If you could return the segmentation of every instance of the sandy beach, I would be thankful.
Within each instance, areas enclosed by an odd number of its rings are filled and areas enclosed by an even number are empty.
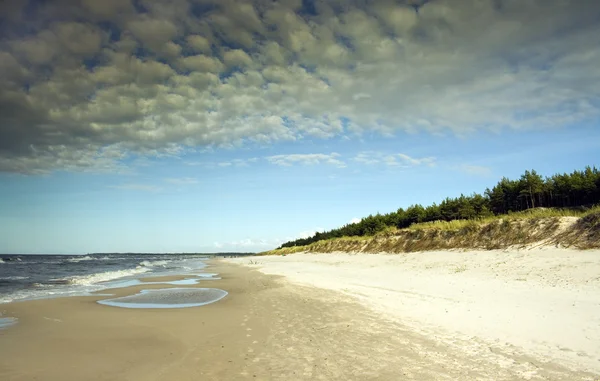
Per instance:
[[[522,250],[484,251],[448,251],[401,254],[299,254],[261,257],[253,267],[266,274],[280,275],[297,284],[331,290],[349,297],[387,320],[397,323],[405,330],[434,344],[438,349],[444,347],[455,356],[452,361],[438,352],[419,351],[423,356],[423,367],[431,367],[432,363],[442,364],[447,373],[440,372],[434,379],[443,379],[453,367],[472,370],[460,375],[462,379],[597,379],[600,372],[600,252],[571,250],[543,247]],[[484,376],[476,376],[476,369],[484,369]],[[568,376],[564,369],[576,372]]]
[[[19,318],[18,324],[0,331],[0,380],[235,380],[244,379],[277,380],[595,380],[598,376],[598,311],[598,252],[564,253],[557,257],[546,251],[519,253],[494,269],[483,264],[501,260],[501,252],[477,253],[475,262],[471,253],[423,253],[411,255],[322,255],[302,254],[279,257],[244,258],[213,261],[207,272],[219,273],[221,280],[205,280],[192,287],[215,287],[230,293],[222,300],[202,307],[158,310],[116,308],[95,303],[109,297],[100,295],[20,302],[0,305],[1,315]],[[142,289],[167,288],[164,284],[151,284],[102,291],[117,296],[132,295]],[[527,345],[527,341],[552,330],[540,347]],[[178,277],[143,279],[148,282],[182,280]],[[541,261],[557,268],[552,272],[536,267]],[[534,315],[546,310],[547,319]],[[510,303],[525,303],[511,309]],[[576,305],[565,309],[567,301]],[[513,323],[505,321],[512,313]]]

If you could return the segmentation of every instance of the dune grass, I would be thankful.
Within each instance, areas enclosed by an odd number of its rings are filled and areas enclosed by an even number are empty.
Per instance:
[[[383,252],[396,253],[435,250],[466,249],[481,249],[488,250],[536,244],[559,245],[581,249],[600,248],[600,205],[590,209],[584,210],[539,208],[516,213],[473,220],[439,221],[415,224],[405,229],[390,227],[372,236],[351,236],[318,241],[305,246],[288,247],[261,253],[263,255],[283,255],[302,252],[327,253],[336,251],[368,253]],[[576,217],[577,221],[571,221],[566,230],[560,227],[564,217]]]
[[[543,208],[537,208],[524,211],[489,217],[479,219],[467,220],[437,221],[413,224],[407,229],[414,230],[432,229],[447,230],[459,230],[501,220],[514,221],[521,220],[551,218],[570,217],[576,217],[581,218],[596,213],[600,213],[600,206],[595,206],[587,210],[573,209]]]

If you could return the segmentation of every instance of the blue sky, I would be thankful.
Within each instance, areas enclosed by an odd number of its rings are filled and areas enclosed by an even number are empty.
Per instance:
[[[494,1],[382,1],[365,8],[364,2],[344,0],[321,2],[203,1],[178,0],[169,5],[159,1],[118,1],[68,3],[6,2],[0,15],[0,186],[0,253],[176,252],[261,251],[318,230],[334,228],[366,215],[389,212],[415,203],[428,204],[463,193],[482,192],[503,177],[515,178],[532,167],[544,176],[600,164],[600,94],[600,44],[600,5],[588,1],[572,6],[558,0],[544,2]]]

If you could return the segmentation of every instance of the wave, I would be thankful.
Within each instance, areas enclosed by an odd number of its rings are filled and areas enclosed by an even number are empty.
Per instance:
[[[58,284],[81,285],[85,286],[108,281],[133,275],[138,274],[144,273],[151,270],[145,268],[137,267],[138,268],[127,270],[110,271],[106,272],[93,274],[82,276],[74,276],[69,278],[55,279],[50,280],[48,283],[57,285]]]
[[[172,261],[162,260],[159,260],[155,261],[143,261],[139,263],[139,267],[166,267],[167,264]]]
[[[22,261],[21,258],[17,257],[8,257],[4,258],[0,258],[0,264],[15,262],[20,262]]]
[[[96,258],[93,258],[89,256],[85,256],[83,257],[71,258],[67,259],[67,262],[76,263],[84,261],[96,260]]]
[[[81,257],[71,258],[67,259],[67,262],[76,263],[86,261],[103,261],[110,260],[114,259],[107,256],[103,257],[97,257],[83,256],[85,257]]]
[[[30,278],[26,276],[8,276],[6,277],[0,277],[0,281],[21,280],[29,279]]]

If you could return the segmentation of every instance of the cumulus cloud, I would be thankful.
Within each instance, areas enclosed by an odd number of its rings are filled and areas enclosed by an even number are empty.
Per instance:
[[[342,168],[346,166],[346,164],[338,158],[341,156],[337,153],[332,153],[330,154],[295,154],[277,155],[266,157],[267,161],[273,164],[281,166],[290,166],[298,164],[305,165],[309,165],[326,164]]]
[[[211,45],[207,38],[204,37],[199,35],[189,35],[186,39],[187,43],[192,50],[196,52],[202,52],[200,53],[209,52],[210,50],[210,45]]]
[[[192,149],[262,145],[372,133],[390,136],[399,131],[466,134],[479,130],[568,128],[577,123],[596,121],[600,116],[600,47],[595,42],[600,32],[600,2],[491,0],[381,1],[336,0],[316,3],[310,11],[300,1],[210,1],[203,5],[185,0],[165,3],[158,1],[84,1],[77,3],[56,1],[25,8],[17,2],[7,2],[0,11],[0,171],[42,173],[54,170],[85,170],[119,168],[126,157]],[[396,155],[388,158],[360,159],[384,161],[391,165],[429,165],[433,163]],[[119,156],[107,157],[103,151],[119,151]]]

